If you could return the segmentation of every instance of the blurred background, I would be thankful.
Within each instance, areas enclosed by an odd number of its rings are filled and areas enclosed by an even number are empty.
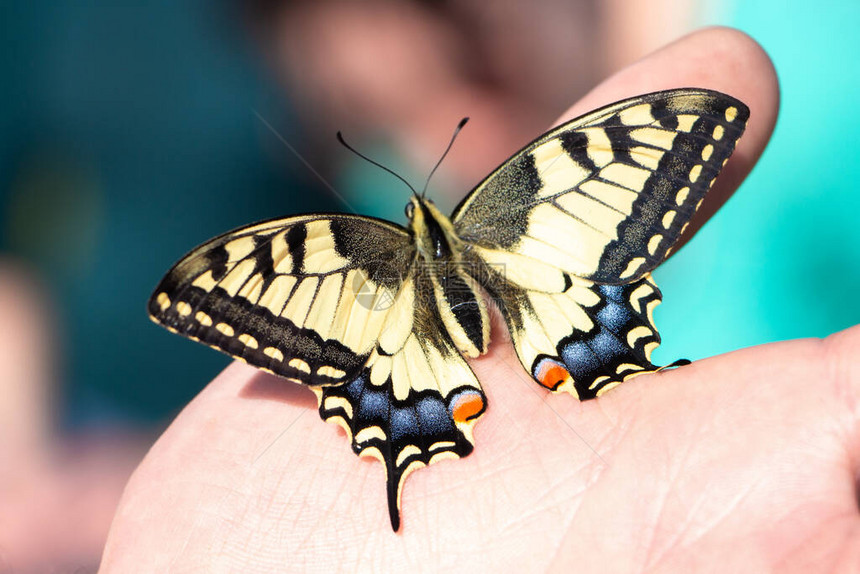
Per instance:
[[[473,118],[432,183],[430,195],[448,209],[497,164],[548,127],[574,101],[607,75],[697,27],[721,23],[747,31],[772,55],[782,84],[782,110],[773,141],[743,188],[688,245],[655,273],[666,299],[656,318],[665,342],[655,360],[696,359],[751,345],[790,338],[823,336],[860,322],[860,211],[857,113],[860,4],[849,0],[810,3],[655,0],[646,4],[617,0],[393,1],[178,0],[112,4],[66,0],[13,0],[0,4],[0,126],[0,571],[95,570],[115,504],[131,471],[167,422],[230,361],[225,356],[168,333],[147,321],[144,304],[163,272],[191,247],[218,233],[257,220],[312,210],[351,211],[328,188],[336,189],[356,211],[402,222],[408,192],[399,182],[338,146],[333,133],[342,129],[350,143],[420,186],[462,116]]]

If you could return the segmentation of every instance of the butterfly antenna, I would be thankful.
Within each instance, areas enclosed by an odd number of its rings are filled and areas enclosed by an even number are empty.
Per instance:
[[[349,150],[370,163],[382,169],[400,180],[415,194],[418,194],[413,186],[401,176],[389,168],[373,160],[356,150],[345,141],[340,131],[335,135],[340,143]]]
[[[424,197],[431,178],[447,155],[459,133],[469,120],[469,117],[464,117],[458,124],[446,149],[428,176],[421,193],[421,197]]]

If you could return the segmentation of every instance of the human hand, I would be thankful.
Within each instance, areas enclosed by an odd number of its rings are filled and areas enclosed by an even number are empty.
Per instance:
[[[353,456],[341,429],[319,422],[314,395],[307,389],[237,363],[228,368],[185,409],[152,449],[129,483],[112,528],[102,564],[104,571],[229,571],[451,569],[618,571],[670,571],[849,570],[860,564],[856,478],[860,456],[860,362],[850,356],[860,343],[860,326],[823,340],[776,343],[704,360],[678,370],[639,377],[596,400],[581,403],[568,396],[548,396],[524,372],[496,324],[490,353],[471,363],[488,396],[488,410],[475,428],[476,451],[461,461],[441,463],[411,476],[404,489],[402,530],[395,534],[389,526],[382,465]],[[736,31],[715,28],[690,35],[612,77],[571,109],[565,119],[627,96],[674,87],[710,87],[738,97],[752,108],[747,133],[688,231],[687,237],[729,197],[762,152],[774,124],[778,98],[775,75],[767,57],[755,43]]]

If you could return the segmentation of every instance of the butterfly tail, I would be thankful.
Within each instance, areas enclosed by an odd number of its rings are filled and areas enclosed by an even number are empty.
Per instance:
[[[400,497],[406,478],[414,471],[447,458],[459,458],[469,455],[473,449],[471,427],[483,411],[487,400],[466,366],[458,362],[456,367],[461,373],[468,372],[471,379],[443,394],[439,388],[409,389],[404,397],[397,398],[390,376],[379,385],[373,383],[368,369],[346,384],[318,388],[320,415],[325,421],[337,423],[346,430],[351,439],[353,451],[360,456],[371,456],[381,461],[386,468],[387,480],[386,490],[392,529],[396,532],[400,526]]]

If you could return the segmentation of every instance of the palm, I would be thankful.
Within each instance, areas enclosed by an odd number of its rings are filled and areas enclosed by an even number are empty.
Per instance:
[[[189,405],[153,449],[128,486],[108,543],[103,567],[121,571],[153,571],[194,566],[202,570],[280,571],[286,568],[364,569],[497,567],[538,570],[576,567],[576,571],[748,571],[767,567],[799,570],[860,564],[859,521],[855,490],[858,413],[853,410],[860,387],[860,366],[851,371],[849,349],[860,344],[860,327],[827,340],[783,343],[741,351],[661,374],[641,377],[595,401],[580,403],[567,396],[548,396],[529,380],[495,328],[493,351],[473,364],[491,405],[476,429],[476,451],[463,461],[441,463],[412,476],[403,491],[403,529],[395,535],[388,524],[382,466],[354,457],[340,429],[319,422],[311,392],[239,364],[231,366]],[[714,29],[693,35],[633,66],[593,91],[569,116],[631,94],[684,85],[716,88],[742,98],[753,109],[749,128],[725,174],[702,208],[707,215],[716,209],[751,168],[770,135],[776,108],[775,84],[769,62],[752,42],[736,33]]]
[[[532,557],[552,566],[575,566],[582,571],[631,570],[750,572],[767,565],[781,570],[824,571],[822,565],[857,564],[857,502],[849,452],[857,413],[850,410],[850,395],[858,390],[860,369],[851,374],[840,368],[860,340],[860,328],[825,341],[807,341],[776,344],[730,354],[630,384],[597,403],[552,405],[556,417],[540,397],[527,398],[533,416],[491,429],[494,445],[517,445],[508,459],[502,447],[487,455],[484,469],[483,506],[495,500],[507,517],[508,545],[527,532],[533,549],[543,540],[544,550]],[[510,389],[510,395],[498,398],[513,403],[518,389]],[[523,464],[533,467],[524,469],[530,481],[516,475]],[[567,426],[569,422],[582,437],[580,441]],[[497,514],[487,524],[503,523]]]

